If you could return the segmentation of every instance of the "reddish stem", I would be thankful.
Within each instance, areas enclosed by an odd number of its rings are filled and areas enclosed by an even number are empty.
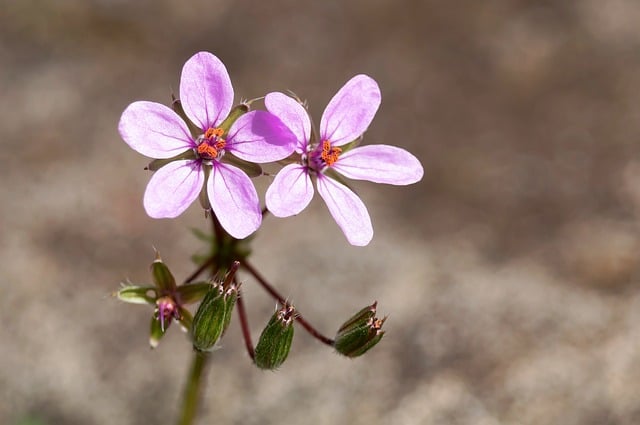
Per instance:
[[[254,348],[251,339],[250,330],[247,316],[243,298],[240,289],[238,289],[238,294],[236,302],[236,305],[240,321],[243,338],[245,342],[245,346],[249,355],[252,360],[254,360],[255,354]]]
[[[251,264],[244,260],[241,264],[241,266],[254,276],[254,277],[272,297],[276,299],[279,303],[283,305],[287,304],[286,299],[271,285],[267,282]],[[308,322],[303,318],[301,314],[297,313],[296,316],[296,321],[311,335],[328,346],[333,346],[335,341],[325,336],[318,331]]]

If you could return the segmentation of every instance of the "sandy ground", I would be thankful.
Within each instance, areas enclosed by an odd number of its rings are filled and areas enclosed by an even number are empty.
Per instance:
[[[196,205],[177,220],[151,220],[140,205],[148,176],[145,159],[127,147],[116,132],[122,110],[133,100],[168,101],[184,61],[199,49],[214,52],[228,67],[238,98],[253,98],[274,90],[292,90],[308,100],[316,120],[335,91],[354,74],[367,73],[380,83],[384,103],[365,138],[366,143],[390,143],[413,151],[425,166],[425,179],[415,186],[396,188],[362,182],[355,185],[371,212],[376,235],[367,248],[349,247],[319,199],[300,216],[286,220],[267,218],[255,241],[253,262],[320,329],[329,334],[355,310],[377,298],[381,314],[389,314],[387,337],[367,356],[353,361],[340,357],[299,329],[289,361],[276,373],[259,371],[249,361],[235,320],[209,370],[200,424],[551,424],[640,424],[640,67],[640,3],[633,0],[563,2],[543,1],[266,1],[262,2],[127,0],[0,1],[0,423],[13,425],[173,423],[191,354],[187,338],[174,328],[156,351],[146,345],[150,309],[119,303],[109,296],[123,279],[146,283],[155,245],[180,280],[191,272],[190,256],[203,248],[188,230],[208,227]],[[257,338],[274,305],[250,277],[243,276],[253,335]],[[263,192],[268,178],[256,182]]]

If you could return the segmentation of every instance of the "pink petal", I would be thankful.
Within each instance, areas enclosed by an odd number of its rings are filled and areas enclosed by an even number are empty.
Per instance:
[[[147,101],[139,101],[131,104],[126,108],[121,117],[118,128],[121,136],[130,147],[140,153],[151,158],[162,159],[170,158],[183,152],[195,146],[185,122],[171,109],[161,104]]]
[[[273,182],[267,190],[265,198],[267,207],[276,217],[288,217],[300,213],[310,202],[314,193],[313,185],[305,167],[298,164],[289,164],[281,169],[276,176]]]
[[[357,195],[344,185],[319,173],[317,183],[318,192],[324,200],[332,216],[345,235],[350,244],[357,246],[365,246],[370,242],[373,236],[373,230],[369,215],[366,207]]]
[[[321,118],[320,129],[321,141],[328,140],[335,145],[341,145],[351,142],[364,133],[370,124],[381,102],[381,94],[377,83],[371,78],[365,75],[357,75],[347,82],[329,102]]]
[[[148,215],[153,218],[173,218],[178,216],[187,209],[192,202],[197,198],[203,186],[204,180],[204,174],[199,161],[184,160],[182,161],[173,161],[156,171],[148,183],[144,196],[144,206]]]
[[[423,176],[423,167],[415,156],[403,149],[387,145],[370,145],[355,148],[342,154],[333,166],[334,169],[346,177],[353,179],[398,185],[406,185],[415,183],[421,180]]]
[[[184,64],[180,82],[180,98],[184,111],[189,118],[204,131],[210,127],[215,127],[227,117],[232,107],[234,94],[229,75],[223,63],[215,56],[208,52],[199,52],[193,56]]]
[[[247,161],[261,163],[277,161],[285,158],[292,154],[297,142],[294,135],[282,122],[277,116],[265,111],[252,111],[241,116],[235,121],[229,131],[227,138],[227,149],[236,156]]]
[[[249,177],[241,170],[231,165],[215,162],[207,186],[209,199],[213,210],[224,229],[232,236],[238,239],[242,239],[248,236],[259,228],[262,218],[258,196],[254,186]]]
[[[293,133],[296,137],[297,143],[296,151],[299,153],[305,152],[308,144],[311,132],[311,123],[306,109],[294,99],[282,93],[277,92],[273,92],[266,95],[264,102],[267,110],[278,117]]]

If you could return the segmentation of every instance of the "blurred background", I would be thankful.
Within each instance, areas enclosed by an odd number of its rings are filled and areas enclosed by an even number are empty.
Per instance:
[[[110,296],[121,280],[148,283],[154,245],[180,281],[193,270],[189,257],[203,248],[188,229],[209,229],[197,205],[177,220],[150,220],[142,208],[147,159],[128,148],[116,132],[121,111],[135,99],[169,103],[184,61],[200,49],[213,52],[227,65],[238,100],[289,89],[309,101],[316,122],[329,99],[353,75],[364,72],[379,81],[383,102],[364,143],[389,143],[412,151],[423,163],[426,177],[417,185],[397,188],[358,181],[354,185],[370,210],[376,235],[367,248],[350,247],[318,198],[298,217],[285,220],[267,217],[255,240],[253,262],[319,329],[330,335],[352,312],[377,299],[381,315],[389,314],[386,339],[363,359],[343,359],[299,329],[288,361],[276,373],[259,371],[249,362],[235,318],[211,364],[199,423],[236,424],[640,424],[640,43],[640,3],[633,0],[563,2],[512,0],[407,1],[387,0],[313,1],[141,0],[0,1],[0,424],[119,424],[174,423],[190,358],[188,338],[174,327],[156,350],[148,349],[149,307],[120,304]],[[242,276],[255,341],[275,305],[249,276]],[[256,182],[262,195],[269,179]]]

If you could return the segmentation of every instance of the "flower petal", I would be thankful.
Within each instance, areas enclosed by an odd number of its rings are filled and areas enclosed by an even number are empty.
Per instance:
[[[265,111],[252,111],[241,116],[234,122],[227,136],[227,150],[243,160],[260,163],[277,161],[287,157],[294,151],[297,142],[295,136],[277,116]]]
[[[324,200],[332,216],[345,235],[350,244],[357,246],[365,246],[370,242],[373,236],[373,230],[369,215],[366,207],[357,195],[344,185],[320,173],[317,180],[317,188],[320,195]]]
[[[292,132],[295,136],[297,140],[296,152],[300,153],[305,152],[310,138],[311,130],[311,123],[306,109],[297,101],[291,97],[279,92],[273,92],[266,95],[264,101],[267,110],[278,117]]]
[[[262,217],[257,192],[249,177],[239,169],[231,165],[218,162],[215,162],[207,185],[209,199],[213,210],[223,228],[232,236],[238,239],[245,238],[258,229],[261,223]]]
[[[198,196],[203,186],[204,180],[204,173],[199,161],[188,160],[170,162],[158,170],[151,178],[147,186],[144,197],[144,206],[148,215],[153,218],[172,218],[176,217],[186,210],[189,206]]]
[[[313,185],[305,167],[298,164],[289,164],[281,169],[276,176],[273,182],[266,191],[265,199],[267,207],[276,217],[288,217],[299,213],[309,205],[314,193]]]
[[[229,75],[223,63],[215,56],[208,52],[199,52],[190,58],[184,65],[181,76],[180,85],[180,99],[184,110],[189,119],[204,131],[210,127],[215,127],[227,117],[232,107],[234,94]]]
[[[340,155],[338,161],[333,165],[334,169],[346,177],[353,179],[398,185],[406,185],[418,182],[422,179],[424,171],[419,161],[415,156],[403,149],[387,145],[371,145],[354,148]]]
[[[337,146],[351,142],[363,134],[371,122],[381,102],[381,95],[378,85],[372,78],[362,74],[354,77],[345,84],[329,102],[321,118],[320,129],[321,140],[328,140]]]
[[[145,101],[138,101],[129,105],[124,111],[121,117],[118,128],[122,138],[131,148],[144,155],[152,158],[161,159],[171,158],[196,145],[191,139],[190,133],[186,124],[175,112],[166,106],[158,103]]]

